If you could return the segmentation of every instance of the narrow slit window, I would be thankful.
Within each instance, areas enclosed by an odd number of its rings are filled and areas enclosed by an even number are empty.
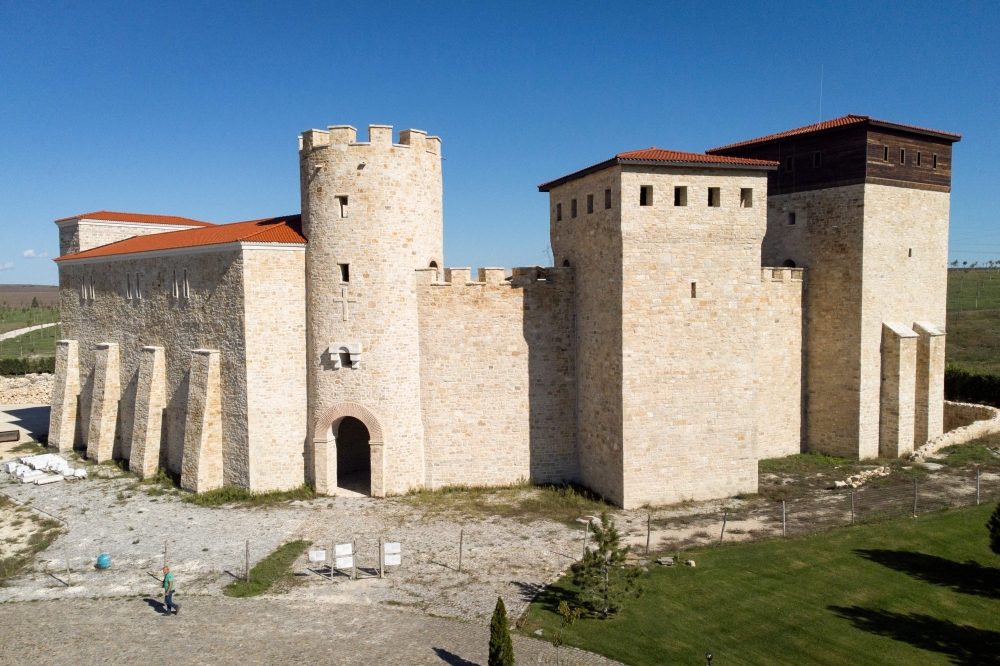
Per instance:
[[[674,188],[674,206],[687,206],[687,186],[678,186]]]
[[[916,166],[921,166],[922,160],[922,156],[921,152],[918,151],[916,154]]]
[[[348,263],[340,263],[338,265],[340,270],[341,282],[345,283],[350,282],[350,272]]]
[[[135,292],[137,300],[142,300],[142,294],[140,282],[140,273],[136,271],[135,276]]]
[[[935,153],[932,156],[932,168],[936,169],[938,166],[938,157]]]
[[[591,215],[594,211],[594,198],[592,194],[587,194],[587,213]]]
[[[126,300],[132,300],[132,280],[131,273],[126,273]]]
[[[556,221],[561,221],[562,219],[562,208],[561,203],[557,203],[556,206]]]
[[[640,206],[652,206],[653,200],[653,190],[652,186],[640,186]]]
[[[821,152],[818,151],[813,153],[813,165],[815,169],[821,166]]]
[[[788,215],[788,225],[791,226],[795,226],[796,224],[796,213],[794,212],[789,212]]]
[[[611,200],[611,189],[605,189],[604,194],[604,206],[606,210],[611,208],[612,203]]]
[[[92,275],[89,280],[89,296],[91,301],[95,301],[95,295],[94,280]]]
[[[691,297],[692,299],[697,298],[697,282],[691,282],[690,285],[690,289]]]
[[[794,166],[794,162],[793,157],[787,157],[785,161],[785,169],[787,173],[793,171]]]
[[[86,279],[84,276],[81,283],[81,289],[80,293],[81,299],[86,300],[87,296],[87,286]]]
[[[577,199],[572,199],[571,202],[571,218],[576,218],[577,216]]]
[[[341,218],[348,218],[348,196],[337,196],[337,199],[339,207],[339,214]]]
[[[905,164],[905,150],[904,148],[900,148],[899,155],[899,160],[900,164]]]
[[[177,272],[175,269],[173,272],[173,277],[171,287],[171,296],[175,299],[179,297],[179,293],[177,277]]]
[[[908,257],[911,258],[912,258],[913,254],[913,252],[912,248],[909,248],[908,251]]]
[[[883,146],[883,161],[889,162],[889,147],[887,146]]]
[[[708,200],[707,205],[710,207],[721,207],[721,189],[717,187],[708,187]]]
[[[753,188],[741,188],[740,193],[740,208],[749,208],[753,207]]]
[[[182,295],[185,299],[190,298],[190,292],[188,274],[188,269],[183,269]]]

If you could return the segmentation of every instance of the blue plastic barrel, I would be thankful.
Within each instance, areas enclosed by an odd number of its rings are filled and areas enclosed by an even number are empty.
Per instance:
[[[103,552],[97,559],[97,569],[108,569],[111,565],[111,558],[109,554]]]

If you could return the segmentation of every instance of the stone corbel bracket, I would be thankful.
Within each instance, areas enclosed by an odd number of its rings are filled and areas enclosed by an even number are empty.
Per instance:
[[[350,368],[355,369],[360,369],[362,348],[360,343],[340,342],[332,342],[329,347],[329,353],[335,369],[340,369],[344,366],[341,361],[341,354],[349,354]]]

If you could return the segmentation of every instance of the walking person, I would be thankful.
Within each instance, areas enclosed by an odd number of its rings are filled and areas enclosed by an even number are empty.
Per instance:
[[[175,591],[175,581],[173,573],[171,573],[169,567],[164,566],[163,571],[164,577],[163,581],[164,597],[164,605],[166,610],[166,614],[170,616],[171,608],[173,608],[173,614],[177,615],[180,607],[179,604],[174,603],[172,597]]]

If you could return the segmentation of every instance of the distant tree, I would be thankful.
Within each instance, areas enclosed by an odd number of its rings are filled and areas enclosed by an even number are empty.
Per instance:
[[[995,553],[1000,555],[1000,503],[998,503],[997,507],[991,516],[986,525],[989,532],[990,542],[990,549]]]
[[[492,617],[490,635],[488,659],[488,666],[514,666],[514,652],[505,607],[502,598],[498,596],[497,603]]]
[[[33,297],[33,299],[31,305],[32,308],[36,309],[40,307],[39,304],[37,297]]]
[[[582,599],[593,611],[606,617],[618,611],[625,598],[639,596],[642,591],[636,582],[640,572],[636,567],[626,567],[625,563],[630,547],[621,547],[619,534],[616,527],[605,512],[601,516],[601,524],[592,526],[596,548],[585,553],[583,560],[573,565],[571,569],[573,574],[572,581],[580,590]]]
[[[959,264],[958,260],[955,260],[951,262],[950,266],[953,268],[957,268]]]

